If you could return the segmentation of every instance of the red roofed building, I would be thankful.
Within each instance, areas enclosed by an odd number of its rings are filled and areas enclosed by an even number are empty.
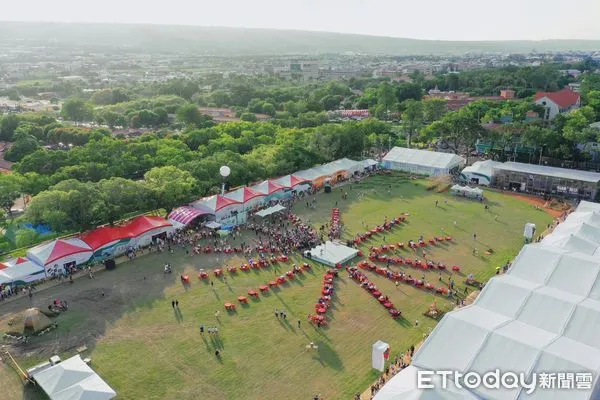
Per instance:
[[[542,106],[546,109],[543,119],[550,120],[554,119],[559,114],[569,112],[580,107],[580,94],[575,92],[568,88],[566,88],[556,92],[538,92],[535,96],[535,103]]]

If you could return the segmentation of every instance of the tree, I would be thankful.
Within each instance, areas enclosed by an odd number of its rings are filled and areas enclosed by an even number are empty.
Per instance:
[[[420,85],[415,83],[408,83],[404,82],[397,87],[396,92],[397,101],[401,103],[409,99],[417,100],[421,100],[422,96],[423,96],[423,92]]]
[[[600,90],[592,90],[594,91],[590,91],[587,95],[587,105],[592,108],[595,114],[595,119],[596,121],[600,121]]]
[[[34,136],[28,134],[20,133],[14,136],[15,141],[12,145],[6,152],[4,158],[9,161],[13,162],[17,162],[24,158],[25,156],[34,152],[40,147],[37,140]]]
[[[327,95],[320,100],[320,102],[325,110],[334,110],[339,109],[341,103],[343,99],[343,97],[339,95]]]
[[[405,110],[402,116],[403,127],[407,135],[407,147],[410,148],[411,144],[411,136],[419,130],[423,125],[423,119],[424,115],[422,102],[411,99],[404,101]]]
[[[8,141],[12,141],[13,135],[19,124],[19,117],[13,114],[9,114],[5,116],[0,120],[0,140]]]
[[[10,211],[13,206],[16,199],[21,195],[23,180],[20,175],[14,174],[0,174],[0,206],[5,213],[5,214],[10,215]]]
[[[17,248],[22,248],[30,246],[35,244],[39,242],[39,235],[37,231],[33,229],[27,228],[19,229],[16,233],[15,243]]]
[[[262,113],[272,116],[275,116],[276,112],[276,109],[274,105],[270,103],[266,103],[266,102],[262,104]]]
[[[247,112],[242,114],[241,114],[240,118],[242,121],[255,122],[257,121],[257,119],[256,115],[252,113]]]
[[[153,198],[153,194],[147,185],[139,182],[117,177],[115,178],[101,180],[98,184],[98,189],[102,196],[106,205],[106,217],[109,223],[113,223],[127,214],[136,211],[143,210],[147,210],[156,206]]]
[[[175,207],[190,201],[192,198],[197,184],[196,180],[188,171],[184,171],[172,166],[166,166],[152,169],[144,175],[144,180],[147,186],[154,194],[157,208],[164,208],[168,213]]]
[[[397,101],[394,91],[394,89],[388,82],[384,82],[379,85],[377,95],[377,104],[383,107],[383,109],[388,110],[392,109]]]
[[[477,115],[471,110],[465,109],[446,114],[442,119],[435,122],[428,126],[427,131],[430,137],[435,137],[446,142],[454,152],[458,154],[459,152],[464,150],[468,161],[468,157],[478,138],[484,135],[485,131],[479,123]]]
[[[202,114],[197,106],[193,104],[185,104],[178,108],[176,115],[176,119],[180,122],[187,125],[191,125],[195,126],[199,128],[208,128],[214,125],[212,118],[209,116]]]
[[[438,98],[430,98],[422,101],[423,109],[423,117],[424,121],[429,123],[433,122],[442,118],[447,111],[446,106],[446,100]]]
[[[92,107],[81,99],[69,99],[63,103],[61,110],[61,115],[66,119],[72,121],[91,121],[93,118],[93,111]]]

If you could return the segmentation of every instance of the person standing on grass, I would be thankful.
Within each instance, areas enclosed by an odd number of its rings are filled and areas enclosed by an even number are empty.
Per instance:
[[[172,304],[172,308],[175,309],[175,302],[173,299]]]
[[[175,301],[175,307],[178,308],[179,308],[179,303],[177,299]]]

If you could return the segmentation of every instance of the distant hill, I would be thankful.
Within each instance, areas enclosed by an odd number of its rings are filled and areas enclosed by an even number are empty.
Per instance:
[[[211,27],[153,25],[64,23],[0,22],[0,43],[16,41],[33,45],[52,45],[86,48],[92,47],[125,48],[136,51],[155,52],[171,51],[175,52],[186,51],[217,55],[249,55],[341,53],[348,52],[371,54],[404,55],[431,54],[454,54],[491,52],[529,53],[534,50],[539,52],[567,50],[580,50],[589,51],[600,50],[600,40],[556,40],[534,41],[436,41],[336,33],[299,31]]]

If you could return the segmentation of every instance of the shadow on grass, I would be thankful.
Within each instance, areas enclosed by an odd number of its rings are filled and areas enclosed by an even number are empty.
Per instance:
[[[315,343],[318,347],[315,355],[313,355],[313,359],[317,361],[322,365],[333,369],[337,371],[345,370],[341,359],[335,350],[327,343],[318,339]]]
[[[395,320],[399,325],[403,327],[408,328],[412,327],[412,324],[404,317],[400,318],[395,319]]]
[[[182,323],[184,320],[183,316],[180,309],[178,307],[174,309],[175,319],[176,317],[177,322]]]

